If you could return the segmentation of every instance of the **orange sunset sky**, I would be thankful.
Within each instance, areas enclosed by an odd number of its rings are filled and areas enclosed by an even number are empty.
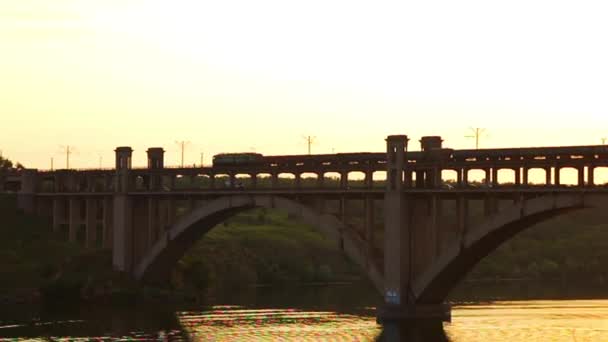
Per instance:
[[[125,145],[134,147],[134,165],[144,165],[146,147],[164,146],[168,165],[179,163],[179,148],[175,141],[189,141],[185,151],[186,164],[200,163],[201,151],[209,164],[213,153],[255,151],[266,154],[307,153],[303,135],[315,135],[314,153],[384,150],[384,137],[389,134],[409,134],[415,150],[422,135],[442,135],[448,148],[474,148],[468,127],[485,127],[480,146],[490,147],[598,144],[608,133],[608,5],[605,1],[477,0],[449,1],[325,1],[77,0],[0,0],[0,146],[3,156],[35,168],[49,168],[52,157],[57,168],[66,164],[62,146],[74,146],[71,167],[87,167],[112,166],[114,147]]]

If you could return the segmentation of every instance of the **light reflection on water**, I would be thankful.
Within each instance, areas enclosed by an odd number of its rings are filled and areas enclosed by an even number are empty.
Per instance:
[[[178,313],[178,320],[191,339],[203,341],[207,340],[218,341],[330,341],[374,341],[381,331],[373,316],[349,314],[326,311],[305,311],[294,309],[247,309],[240,307],[215,307],[211,310],[200,312],[184,312]]]
[[[471,305],[455,307],[452,313],[453,323],[444,326],[447,334],[454,341],[608,341],[608,300],[575,300],[547,301],[525,301],[497,302],[487,305]]]
[[[47,316],[35,321],[11,320],[0,320],[0,341],[122,341],[147,340],[176,341],[180,340],[205,341],[375,341],[382,335],[385,341],[437,341],[424,337],[430,334],[408,332],[407,336],[396,337],[375,323],[375,309],[371,307],[343,310],[332,307],[320,306],[316,308],[276,307],[260,304],[253,306],[217,306],[177,311],[172,311],[170,320],[176,323],[168,322],[166,316],[151,315],[150,308],[141,308],[136,311],[100,310],[93,308],[86,312],[74,313],[71,318]],[[453,322],[437,330],[454,342],[475,341],[608,341],[608,300],[545,300],[541,301],[505,301],[486,304],[471,304],[455,306],[452,312]]]
[[[445,333],[451,341],[608,341],[608,300],[588,300],[582,301],[569,300],[565,301],[537,301],[497,302],[485,305],[465,305],[453,307],[453,322],[444,326]],[[303,311],[292,309],[248,309],[241,307],[215,307],[207,311],[178,313],[178,320],[191,339],[202,341],[357,341],[375,341],[382,332],[382,328],[376,324],[374,314],[352,314],[318,311]],[[412,334],[396,339],[400,341],[410,341]],[[423,337],[415,341],[426,341]]]

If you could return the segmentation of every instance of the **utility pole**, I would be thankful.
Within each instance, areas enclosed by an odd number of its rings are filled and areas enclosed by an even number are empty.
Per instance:
[[[470,130],[472,131],[473,135],[468,135],[464,137],[467,138],[475,138],[475,149],[479,149],[479,141],[481,136],[485,131],[485,129],[483,128],[472,128],[471,126]]]
[[[311,147],[316,141],[316,137],[314,136],[309,136],[311,135],[302,137],[306,140],[307,144],[308,155],[312,154],[311,153]]]
[[[51,171],[55,170],[54,169],[54,159],[52,156],[50,159]]]
[[[190,144],[190,142],[188,141],[175,141],[175,143],[179,145],[181,149],[181,166],[183,169],[184,165],[184,150],[186,145]]]
[[[70,160],[70,156],[73,152],[74,154],[74,148],[68,145],[63,147],[65,149],[66,157],[66,169],[68,169],[71,167],[69,166]]]
[[[200,166],[203,167],[204,165],[204,161],[203,163],[204,158],[202,157],[204,157],[204,153],[202,151],[200,154]]]
[[[603,145],[605,145],[607,140],[608,140],[608,138],[604,137],[605,138],[601,138],[602,144]]]

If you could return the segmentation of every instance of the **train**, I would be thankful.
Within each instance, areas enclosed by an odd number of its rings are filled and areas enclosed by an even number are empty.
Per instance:
[[[235,165],[254,164],[263,160],[264,156],[259,153],[222,153],[213,156],[213,166],[228,166]]]

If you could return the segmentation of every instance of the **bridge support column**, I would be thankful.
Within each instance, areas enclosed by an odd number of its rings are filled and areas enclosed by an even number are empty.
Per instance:
[[[585,186],[585,168],[583,167],[581,167],[577,169],[578,177],[578,186],[581,187]]]
[[[132,199],[126,194],[115,194],[113,201],[113,266],[115,270],[126,272],[132,271],[133,263],[133,252]]]
[[[68,234],[70,242],[76,242],[77,240],[78,233],[80,226],[80,199],[76,198],[71,198],[67,201],[69,201],[69,213],[68,220],[69,232]]]
[[[366,249],[367,263],[373,262],[374,258],[374,205],[374,201],[372,197],[367,196],[364,201],[365,213],[365,229]]]
[[[595,185],[594,174],[595,167],[593,166],[588,166],[587,169],[587,185],[591,187]]]
[[[113,203],[111,197],[105,197],[103,200],[103,224],[102,222],[103,228],[103,237],[102,235],[103,243],[103,248],[113,248]]]
[[[520,186],[521,184],[521,171],[523,171],[519,168],[518,168],[513,169],[513,170],[515,174],[515,184],[516,186]]]
[[[414,293],[413,286],[415,280],[432,261],[436,252],[437,241],[436,222],[438,218],[438,208],[429,197],[404,193],[404,173],[406,166],[407,136],[401,135],[387,137],[387,184],[384,207],[385,211],[384,252],[384,306],[378,310],[378,321],[382,323],[396,321],[404,323],[411,323],[421,320],[445,320],[449,310],[439,303],[419,303]],[[425,181],[417,176],[417,183]]]
[[[150,246],[155,243],[159,235],[159,216],[158,218],[159,206],[158,201],[155,197],[148,198],[148,227],[147,231],[148,239]]]
[[[86,227],[86,239],[85,246],[89,248],[95,247],[98,238],[97,235],[97,223],[98,203],[96,199],[90,198],[86,198],[86,217],[85,221]]]
[[[426,195],[404,194],[404,173],[406,166],[407,136],[390,136],[386,139],[387,145],[387,187],[384,196],[384,209],[385,213],[384,226],[384,306],[378,310],[378,322],[385,323],[415,324],[420,321],[440,321],[449,319],[450,307],[439,303],[420,303],[416,297],[413,288],[415,280],[434,259],[437,253],[438,235],[439,206],[436,199]],[[417,183],[425,181],[417,176]]]
[[[555,166],[553,170],[554,172],[554,185],[558,186],[561,185],[560,174],[561,167]]]
[[[56,197],[52,199],[53,203],[53,207],[52,220],[53,232],[58,232],[62,223],[65,221],[64,212],[65,214],[65,206],[64,199],[60,197]]]

